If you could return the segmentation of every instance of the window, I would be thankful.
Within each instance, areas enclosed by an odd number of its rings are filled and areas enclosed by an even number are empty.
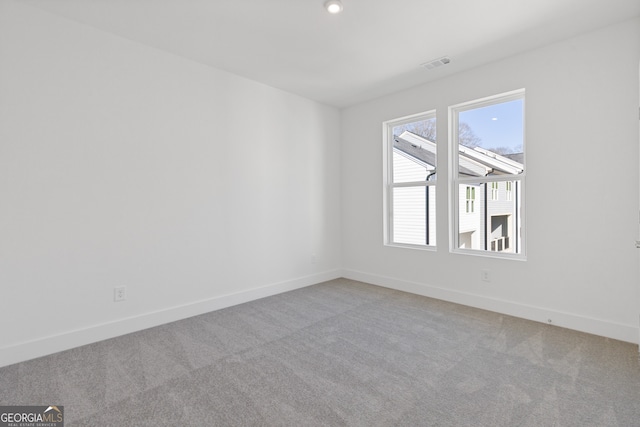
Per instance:
[[[498,196],[499,184],[498,182],[492,182],[491,185],[491,200],[498,200]]]
[[[466,189],[466,213],[474,213],[475,209],[475,187],[471,187],[467,186]]]
[[[452,252],[481,254],[509,258],[525,259],[525,221],[524,198],[525,178],[524,109],[525,91],[519,90],[504,94],[451,106],[448,114],[449,140],[448,161],[449,181],[440,183],[441,188],[448,189],[451,206],[449,221],[443,225],[450,231],[450,248]],[[436,244],[436,190],[437,172],[436,125],[435,110],[390,121],[384,123],[384,244],[420,248],[434,248]]]
[[[452,166],[450,170],[451,182],[450,192],[454,206],[451,219],[452,223],[451,248],[455,252],[485,251],[507,257],[524,258],[524,227],[523,194],[525,179],[524,148],[524,89],[510,93],[457,105],[450,108],[450,155]]]
[[[385,178],[385,243],[397,245],[420,247],[433,247],[436,243],[436,133],[435,111],[390,121],[384,124],[385,146],[384,154],[386,167]]]

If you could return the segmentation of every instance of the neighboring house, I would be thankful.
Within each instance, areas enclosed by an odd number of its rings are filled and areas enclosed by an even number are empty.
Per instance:
[[[497,180],[490,182],[461,185],[458,202],[458,247],[464,248],[506,252],[520,252],[521,239],[520,230],[521,223],[520,204],[521,194],[520,181]],[[424,195],[415,193],[413,198],[399,198],[403,202],[394,204],[394,237],[396,242],[418,244],[425,244],[425,235],[427,244],[435,245],[435,186],[425,187]],[[401,135],[395,137],[393,151],[394,182],[418,182],[428,180],[435,180],[436,168],[436,143],[405,130]],[[471,148],[459,145],[459,173],[461,177],[476,177],[520,175],[524,170],[524,165],[515,160],[479,147]],[[427,215],[418,215],[421,209]],[[512,155],[516,159],[522,159],[516,155]]]

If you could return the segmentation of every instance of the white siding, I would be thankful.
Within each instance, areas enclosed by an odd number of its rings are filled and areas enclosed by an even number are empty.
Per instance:
[[[432,246],[436,243],[436,206],[435,185],[429,186],[403,187],[393,189],[393,233],[392,242],[402,244],[423,245],[428,244]],[[425,182],[429,174],[433,171],[433,167],[427,167],[409,156],[393,149],[393,183],[420,183]],[[427,230],[427,209],[429,217],[429,227]],[[427,243],[427,232],[429,232],[429,240]],[[427,190],[429,193],[427,206]]]
[[[393,189],[393,218],[394,242],[407,244],[424,245],[426,242],[426,221],[425,210],[426,196],[425,187],[402,187]]]
[[[484,207],[483,185],[462,184],[459,188],[458,208],[459,234],[472,233],[471,247],[465,247],[468,249],[484,249],[482,237],[484,230],[482,218]],[[473,212],[467,212],[467,187],[475,189],[475,199],[473,207]],[[458,245],[460,245],[464,239],[459,239]]]
[[[398,150],[393,150],[393,183],[412,182],[422,182],[426,180],[429,173],[430,173],[426,167],[409,158],[409,157],[398,152]]]
[[[514,252],[516,243],[519,238],[516,233],[516,225],[521,223],[520,219],[516,217],[516,182],[512,183],[512,195],[511,200],[508,200],[506,188],[508,182],[498,182],[498,195],[497,200],[492,200],[491,195],[491,183],[488,184],[490,192],[488,202],[487,211],[489,230],[489,236],[488,249],[491,249],[491,241],[503,237],[508,238],[508,252]],[[506,222],[494,230],[494,224],[502,222],[503,219]]]

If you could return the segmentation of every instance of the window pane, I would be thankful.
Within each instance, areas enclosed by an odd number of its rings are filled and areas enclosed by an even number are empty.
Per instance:
[[[517,175],[524,172],[524,134],[523,99],[517,99],[460,111],[457,117],[457,141],[459,149],[458,167],[459,177],[464,177],[494,175]]]
[[[394,183],[412,182],[416,182],[428,180],[435,180],[436,160],[436,146],[435,142],[436,130],[436,126],[435,118],[428,118],[392,127],[393,143],[393,175],[392,179]]]
[[[450,107],[450,115],[453,119],[452,128],[452,144],[449,151],[454,163],[452,183],[457,210],[453,214],[454,230],[452,236],[453,248],[524,255],[523,233],[522,192],[525,180],[524,113],[525,90],[520,90]]]
[[[458,222],[458,248],[483,250],[507,253],[521,253],[521,232],[522,222],[520,210],[521,194],[521,180],[505,182],[489,182],[473,184],[466,183],[459,185]],[[491,198],[496,186],[498,194],[496,198]],[[510,186],[512,195],[507,198],[507,190]],[[468,197],[475,193],[475,197]]]
[[[436,224],[435,220],[436,190],[435,186],[419,186],[417,187],[401,187],[393,189],[393,234],[392,241],[396,243],[420,245],[436,245]]]
[[[385,211],[385,243],[421,246],[435,246],[436,242],[435,218],[436,204],[435,196],[436,166],[436,125],[435,110],[391,121],[385,123],[385,192],[387,205]]]

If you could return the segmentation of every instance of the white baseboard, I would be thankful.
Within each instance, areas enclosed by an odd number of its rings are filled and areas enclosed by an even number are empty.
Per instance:
[[[638,344],[639,338],[638,326],[617,323],[604,320],[517,303],[398,279],[351,270],[333,270],[325,272],[268,285],[258,287],[235,293],[113,321],[0,348],[0,367],[44,356],[99,341],[112,338],[156,326],[217,310],[342,277],[402,291],[544,323],[548,323],[548,319],[552,319],[553,325],[623,341]]]
[[[546,323],[551,319],[553,325],[622,341],[638,344],[639,338],[639,331],[638,326],[618,323],[571,313],[557,311],[510,301],[492,298],[408,281],[351,270],[343,270],[343,277],[389,288],[486,310],[539,322]]]
[[[106,323],[91,326],[4,347],[0,347],[0,367],[44,356],[88,344],[138,331],[243,303],[251,301],[342,277],[342,271],[334,270],[258,287],[232,294],[225,295],[205,300],[116,320]]]

